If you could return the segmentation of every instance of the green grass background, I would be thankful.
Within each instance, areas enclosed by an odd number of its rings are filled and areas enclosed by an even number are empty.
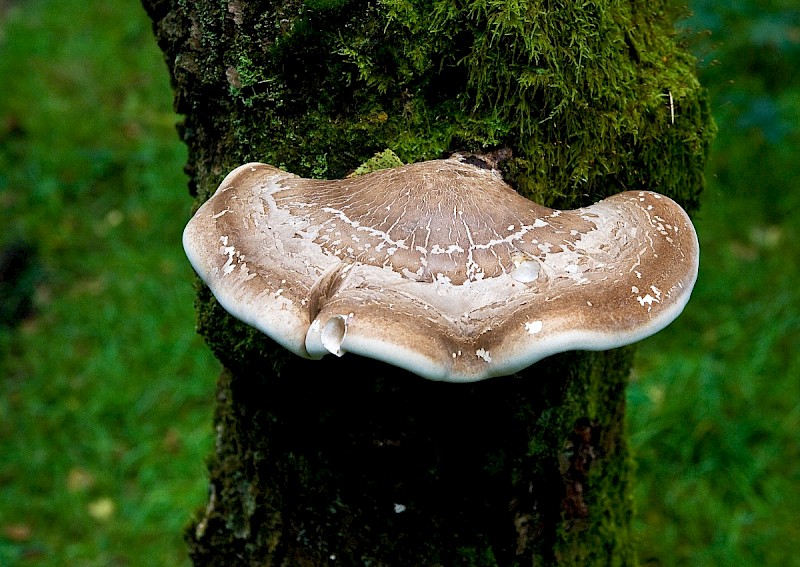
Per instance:
[[[19,238],[36,245],[39,261],[27,278],[33,285],[34,312],[14,328],[0,326],[0,566],[188,566],[181,534],[191,515],[205,500],[205,459],[212,449],[211,419],[217,364],[194,333],[192,274],[180,248],[180,233],[191,207],[182,170],[186,154],[175,133],[167,73],[142,9],[136,1],[0,0],[0,246]],[[796,355],[800,334],[800,7],[790,0],[720,2],[694,1],[692,17],[681,24],[681,36],[700,59],[700,76],[709,89],[720,132],[709,163],[707,192],[696,220],[702,251],[700,278],[688,308],[675,324],[642,344],[629,390],[629,421],[638,466],[636,488],[641,561],[647,565],[725,566],[800,565],[800,356]]]

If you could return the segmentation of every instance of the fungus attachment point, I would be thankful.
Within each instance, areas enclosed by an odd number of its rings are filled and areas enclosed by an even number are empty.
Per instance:
[[[182,239],[190,262],[224,308],[235,317],[255,327],[295,354],[309,358],[349,352],[381,360],[434,380],[473,381],[516,372],[553,353],[576,349],[601,350],[627,345],[659,331],[678,316],[688,300],[697,275],[699,250],[695,231],[686,213],[671,199],[648,191],[624,192],[584,208],[563,212],[542,207],[518,195],[494,170],[469,164],[458,157],[417,163],[336,181],[303,179],[269,165],[250,163],[233,170],[187,225]]]

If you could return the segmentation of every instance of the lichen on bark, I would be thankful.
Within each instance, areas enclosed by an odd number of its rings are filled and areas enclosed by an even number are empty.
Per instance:
[[[703,186],[703,165],[713,130],[705,94],[694,75],[694,61],[675,40],[669,2],[600,0],[578,3],[561,0],[313,0],[229,1],[144,0],[171,75],[177,111],[185,117],[179,131],[189,150],[190,191],[202,203],[231,168],[248,161],[264,161],[304,176],[342,178],[377,152],[390,148],[405,162],[436,158],[455,150],[478,152],[509,146],[514,155],[503,163],[503,175],[522,194],[548,206],[572,209],[625,189],[653,189],[694,210]],[[556,355],[519,374],[470,385],[433,383],[357,357],[310,362],[286,353],[261,334],[228,316],[198,283],[199,330],[226,368],[218,382],[216,418],[217,444],[210,465],[211,499],[186,534],[195,565],[574,565],[635,565],[631,534],[630,459],[624,424],[624,389],[633,349]]]

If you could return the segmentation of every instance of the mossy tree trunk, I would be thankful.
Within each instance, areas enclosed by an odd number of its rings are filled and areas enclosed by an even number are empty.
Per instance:
[[[304,176],[339,178],[382,149],[391,148],[406,162],[437,158],[453,150],[482,151],[506,145],[514,151],[503,172],[519,192],[545,205],[566,208],[585,205],[624,189],[656,189],[694,210],[703,184],[702,170],[713,127],[691,58],[675,43],[669,6],[659,0],[574,2],[531,0],[315,0],[231,1],[143,0],[171,72],[177,111],[186,117],[179,131],[189,150],[190,190],[202,203],[230,169],[248,161],[265,161]],[[430,382],[379,363],[355,357],[309,362],[286,353],[264,336],[226,315],[201,285],[197,302],[201,332],[225,367],[217,386],[216,449],[210,463],[210,499],[186,535],[194,565],[368,566],[635,565],[631,532],[630,459],[624,424],[625,390],[632,350],[556,355],[514,376],[465,385]]]

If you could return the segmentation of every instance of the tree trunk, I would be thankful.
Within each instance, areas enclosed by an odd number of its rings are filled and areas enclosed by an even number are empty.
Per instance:
[[[190,190],[199,203],[209,197],[228,170],[248,161],[264,161],[304,176],[337,178],[387,147],[407,162],[438,158],[453,150],[479,151],[507,145],[514,153],[504,166],[505,178],[522,194],[548,206],[573,209],[625,189],[655,189],[693,210],[703,185],[702,168],[713,129],[704,94],[694,75],[694,60],[675,44],[670,11],[660,1],[581,3],[533,0],[317,0],[231,1],[143,0],[171,72],[177,111],[186,117],[179,131],[189,150]],[[355,355],[308,362],[285,352],[264,336],[227,315],[204,287],[198,286],[199,329],[225,368],[218,382],[215,452],[210,462],[210,499],[186,535],[194,565],[357,566],[634,565],[630,459],[625,427],[625,385],[631,362],[632,348],[599,353],[572,352],[554,356],[516,375],[472,384],[436,383]]]

